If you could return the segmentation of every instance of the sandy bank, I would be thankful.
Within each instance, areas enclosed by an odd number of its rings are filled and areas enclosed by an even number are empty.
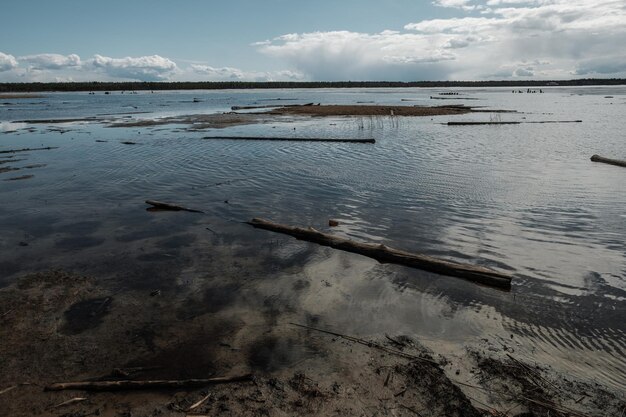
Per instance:
[[[184,304],[142,291],[113,292],[94,279],[57,270],[26,275],[0,291],[0,368],[0,401],[5,405],[2,411],[12,416],[127,416],[132,415],[151,416],[182,415],[197,403],[192,415],[346,415],[479,417],[488,415],[541,416],[617,415],[626,405],[617,396],[598,385],[592,386],[523,360],[514,353],[515,341],[496,342],[484,339],[481,345],[469,347],[463,357],[449,357],[430,351],[416,339],[396,334],[365,340],[335,333],[330,334],[314,329],[328,325],[312,323],[305,328],[289,323],[297,318],[286,310],[268,324],[240,308],[207,312],[183,310],[194,306],[194,298],[187,298]],[[45,391],[43,387],[56,382],[95,380],[143,380],[201,378],[249,373],[253,374],[252,380],[200,388],[196,387],[126,392]],[[66,402],[77,397],[82,400]]]

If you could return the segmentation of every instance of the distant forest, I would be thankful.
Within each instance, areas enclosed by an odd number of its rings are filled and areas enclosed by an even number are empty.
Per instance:
[[[408,82],[366,81],[303,82],[161,82],[86,82],[22,83],[0,83],[0,92],[56,92],[79,91],[134,91],[157,90],[212,90],[235,89],[268,89],[291,88],[369,88],[438,87],[542,87],[554,85],[563,86],[589,86],[612,85],[626,85],[626,79],[578,79],[576,80],[543,80],[471,81],[422,81]]]

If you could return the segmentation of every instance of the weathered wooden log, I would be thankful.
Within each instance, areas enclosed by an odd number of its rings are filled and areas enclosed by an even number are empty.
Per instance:
[[[482,267],[465,264],[461,264],[439,259],[425,255],[406,252],[379,244],[363,243],[321,232],[311,228],[302,228],[279,224],[265,219],[254,218],[247,223],[254,227],[285,234],[295,237],[300,240],[305,240],[338,249],[370,257],[382,263],[395,263],[436,273],[465,279],[474,282],[503,289],[510,290],[512,279],[510,275]]]
[[[261,109],[265,108],[269,108],[282,107],[279,105],[253,105],[249,106],[232,106],[231,109],[232,111],[243,110]]]
[[[241,136],[206,136],[202,139],[213,140],[241,140],[252,141],[256,140],[263,141],[284,141],[307,142],[326,142],[349,143],[376,143],[375,139],[371,138],[363,139],[345,139],[339,138],[340,139],[319,138],[304,138],[282,137],[273,137]]]
[[[167,380],[131,380],[109,381],[87,381],[75,382],[55,383],[45,387],[45,391],[77,390],[90,391],[106,391],[129,390],[156,389],[193,387],[201,387],[213,384],[228,383],[246,381],[252,378],[251,374],[229,377],[220,377],[205,379]]]
[[[174,204],[156,201],[154,200],[146,200],[145,203],[151,205],[156,208],[164,210],[177,211],[185,211],[199,213],[205,213],[202,211],[188,208]]]
[[[456,122],[447,122],[447,125],[451,126],[470,125],[499,125],[522,124],[538,124],[561,123],[581,123],[583,120],[566,120],[562,121],[556,120],[549,120],[547,121],[493,121],[478,121]]]
[[[33,151],[42,150],[47,150],[58,149],[58,147],[43,147],[41,148],[28,148],[12,150],[6,150],[0,151],[0,154],[14,153],[21,152]]]
[[[451,121],[446,123],[449,126],[474,125],[507,125],[516,124],[520,124],[522,123],[517,121],[503,122],[481,122],[477,121],[459,122],[453,122]]]
[[[606,158],[595,154],[589,159],[594,162],[600,162],[613,165],[624,167],[626,167],[626,160],[621,160]]]

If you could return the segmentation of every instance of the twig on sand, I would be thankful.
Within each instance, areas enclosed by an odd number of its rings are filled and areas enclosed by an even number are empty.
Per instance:
[[[320,332],[339,337],[357,343],[364,345],[368,347],[373,348],[384,351],[388,353],[403,357],[409,359],[422,361],[437,364],[435,361],[418,356],[413,355],[372,342],[361,339],[351,336],[342,334],[309,326],[291,322],[290,324],[299,327]]]
[[[197,408],[201,405],[211,397],[212,393],[208,393],[208,394],[198,401],[190,406],[184,411],[188,412],[192,411]]]
[[[73,404],[85,401],[87,400],[87,398],[81,397],[74,397],[76,398],[72,398],[66,401],[64,401],[51,407],[51,409],[54,409],[59,408],[64,406]]]
[[[555,404],[541,401],[526,397],[522,396],[521,398],[529,402],[535,403],[540,406],[560,413],[564,413],[570,415],[574,417],[587,417],[589,416],[578,412],[574,410],[563,406],[559,406]]]
[[[111,381],[88,381],[74,382],[56,383],[45,387],[45,391],[75,390],[94,391],[138,390],[145,389],[154,389],[175,388],[204,386],[214,384],[248,381],[252,378],[252,374],[245,374],[243,375],[228,377],[220,377],[204,379],[170,380],[133,380]]]
[[[8,387],[2,390],[0,390],[0,395],[4,394],[11,391],[16,388],[18,387],[18,385],[15,385]]]
[[[403,408],[407,410],[412,412],[418,416],[423,416],[418,411],[413,408],[403,404],[399,403],[398,405]]]
[[[187,208],[186,207],[174,204],[162,202],[154,200],[146,200],[145,203],[151,205],[155,208],[163,210],[176,211],[183,211],[199,213],[204,213],[203,211]]]

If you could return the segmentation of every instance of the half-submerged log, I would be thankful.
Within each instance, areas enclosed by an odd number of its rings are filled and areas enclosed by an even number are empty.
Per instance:
[[[502,125],[521,124],[521,122],[517,121],[499,121],[481,122],[475,121],[469,122],[454,122],[450,121],[452,122],[447,122],[447,125],[450,126],[472,125]]]
[[[503,289],[510,290],[512,278],[506,274],[482,267],[451,262],[424,255],[407,252],[392,248],[379,244],[363,243],[321,232],[311,228],[304,228],[294,227],[277,223],[263,219],[255,218],[247,223],[254,227],[294,236],[298,239],[312,242],[338,249],[359,254],[373,258],[382,263],[395,263],[436,273],[465,279],[474,282]]]
[[[326,142],[349,143],[376,143],[375,139],[371,138],[361,139],[345,139],[341,138],[337,139],[323,138],[306,138],[284,137],[269,137],[247,136],[206,136],[202,139],[213,140],[241,140],[252,141],[256,140],[263,141],[284,141],[307,142]]]
[[[192,209],[182,206],[174,204],[156,201],[154,200],[146,200],[145,203],[151,205],[155,208],[163,210],[176,211],[185,211],[199,213],[204,213],[203,211]]]
[[[4,150],[0,151],[0,154],[14,153],[21,152],[35,151],[42,150],[47,150],[58,149],[58,147],[43,147],[41,148],[28,148],[12,150]]]
[[[154,389],[180,388],[191,387],[201,387],[213,384],[228,383],[246,381],[252,378],[251,374],[229,377],[220,377],[205,379],[167,380],[130,380],[108,381],[89,381],[75,382],[55,383],[45,387],[45,391],[77,390],[90,391],[106,391],[129,390]]]
[[[613,165],[624,167],[626,167],[626,160],[621,160],[606,158],[595,154],[589,159],[594,162],[600,162]]]

